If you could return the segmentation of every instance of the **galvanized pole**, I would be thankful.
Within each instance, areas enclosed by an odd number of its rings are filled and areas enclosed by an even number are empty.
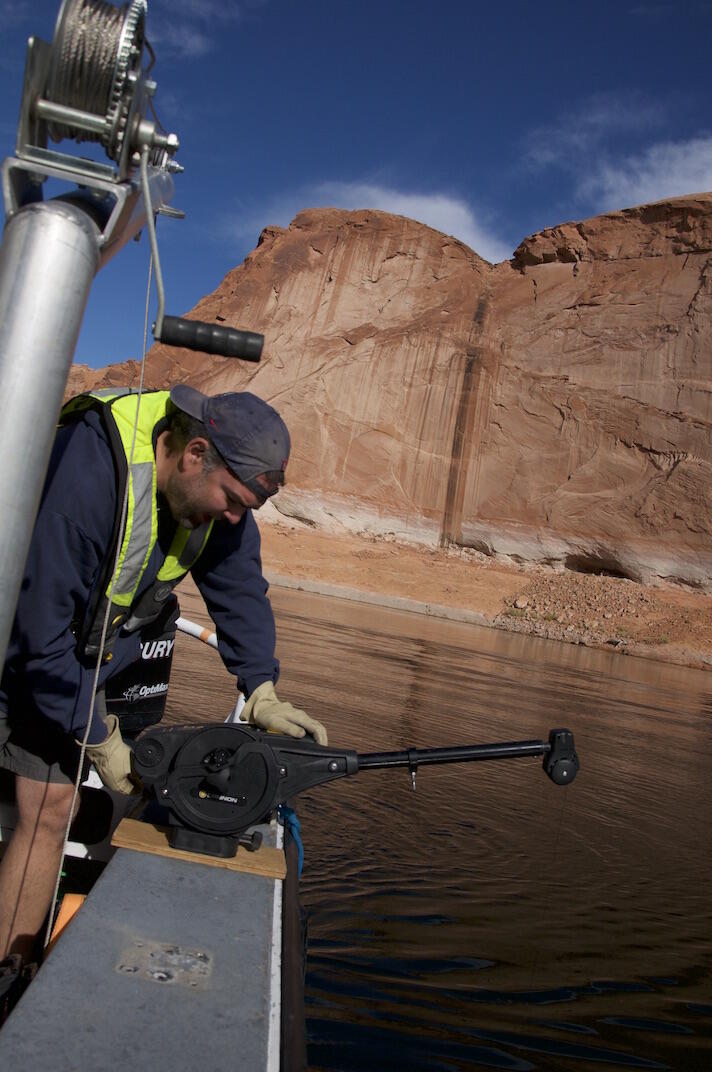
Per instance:
[[[135,188],[136,201],[128,216],[107,243],[92,213],[79,205],[60,199],[26,205],[8,218],[0,251],[0,669],[4,662],[24,567],[67,380],[93,278],[100,267],[146,224],[146,202]],[[154,211],[169,202],[173,193],[173,178],[164,168],[151,168],[149,188]]]
[[[92,281],[99,261],[99,229],[82,209],[56,201],[27,205],[7,221],[0,253],[0,516],[3,528],[0,543],[0,666],[4,662],[27,553],[67,379]]]

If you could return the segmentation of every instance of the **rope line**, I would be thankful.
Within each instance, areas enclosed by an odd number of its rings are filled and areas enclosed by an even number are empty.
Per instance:
[[[563,798],[560,805],[558,822],[555,833],[552,839],[554,848],[553,859],[545,858],[544,854],[540,854],[542,876],[545,872],[556,875],[559,857],[562,832],[564,824],[564,819],[567,815],[569,800],[569,788],[565,787],[561,794]],[[535,978],[539,968],[541,945],[536,943],[531,968],[529,989],[533,991],[535,987]],[[546,920],[538,931],[540,935],[546,934]],[[552,909],[550,903],[546,913]]]
[[[98,690],[98,682],[103,656],[117,574],[118,562],[123,541],[127,516],[130,480],[127,479],[121,511],[121,521],[111,582],[94,673],[87,725],[81,745],[78,769],[64,835],[61,858],[56,879],[44,942],[45,949],[50,940],[70,831],[83,773],[87,743],[93,720],[95,700]],[[129,457],[129,472],[133,461],[138,423],[140,404],[144,381],[147,346],[150,298],[153,264],[153,257],[150,256],[146,296],[142,357],[137,395],[136,414]],[[153,212],[149,201],[146,207],[149,215]]]

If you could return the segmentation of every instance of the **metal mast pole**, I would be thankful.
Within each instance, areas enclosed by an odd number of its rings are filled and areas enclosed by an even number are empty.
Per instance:
[[[60,202],[29,204],[8,221],[0,251],[0,469],[0,665],[4,661],[25,562],[63,396],[88,296],[99,261],[99,229],[82,209]]]
[[[6,159],[2,168],[2,189],[7,219],[0,254],[0,668],[4,663],[25,563],[66,384],[93,278],[98,270],[142,228],[170,199],[174,190],[171,172],[182,170],[169,159],[179,146],[176,136],[159,133],[156,124],[143,116],[156,87],[142,68],[146,1],[134,0],[119,10],[100,0],[62,0],[52,45],[32,37],[29,43],[15,157]],[[48,142],[66,139],[100,141],[114,164],[102,164],[49,149]],[[115,55],[108,63],[106,46],[100,51],[103,66],[88,72],[82,60],[88,38],[115,42]],[[73,188],[54,200],[43,201],[43,185],[49,177]],[[144,159],[142,183],[137,174],[142,154]]]
[[[0,669],[4,662],[26,558],[65,387],[93,277],[124,244],[146,226],[154,262],[158,302],[153,338],[166,344],[252,361],[260,360],[263,335],[164,314],[164,298],[153,213],[182,217],[182,213],[166,208],[173,196],[173,174],[184,170],[171,159],[179,147],[178,139],[145,115],[157,87],[142,67],[146,0],[131,0],[120,9],[102,0],[62,0],[52,45],[33,37],[29,42],[15,156],[2,164],[2,191],[7,220],[0,258]],[[49,140],[100,141],[113,164],[99,163],[48,148]],[[75,186],[70,192],[43,202],[43,185],[48,178]]]

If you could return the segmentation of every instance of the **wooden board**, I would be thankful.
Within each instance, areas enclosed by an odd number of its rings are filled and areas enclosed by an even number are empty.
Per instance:
[[[286,864],[283,850],[263,845],[254,853],[240,846],[233,858],[222,858],[173,848],[169,843],[169,829],[133,819],[123,819],[116,829],[111,842],[113,846],[186,861],[192,863],[200,863],[215,867],[258,875],[275,879],[284,879],[286,875]]]
[[[56,918],[49,943],[44,951],[43,960],[51,952],[59,937],[65,928],[85,901],[87,895],[72,893],[66,893],[62,899],[59,911]]]

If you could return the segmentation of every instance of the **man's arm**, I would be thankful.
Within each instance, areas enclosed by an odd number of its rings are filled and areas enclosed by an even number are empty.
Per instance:
[[[272,609],[266,594],[268,586],[262,574],[259,530],[249,510],[236,526],[221,521],[215,525],[207,546],[191,572],[216,626],[219,651],[227,670],[237,677],[239,688],[248,695],[264,681],[277,681],[280,666],[274,654],[276,635]]]
[[[110,450],[97,429],[83,423],[58,432],[30,546],[3,677],[3,687],[9,692],[29,693],[40,712],[61,725],[65,731],[81,738],[88,722],[93,672],[78,661],[72,622],[84,609],[111,536],[115,503],[115,477]],[[93,720],[90,741],[101,741],[107,732],[101,719]]]
[[[327,744],[327,731],[317,720],[277,697],[274,688],[280,667],[274,655],[275,628],[272,610],[266,595],[267,587],[261,568],[259,530],[249,510],[237,526],[221,523],[215,526],[208,545],[193,571],[193,575],[216,625],[219,651],[228,670],[237,676],[239,687],[248,698],[243,714],[250,721],[264,729],[299,737],[309,732],[319,744]]]

